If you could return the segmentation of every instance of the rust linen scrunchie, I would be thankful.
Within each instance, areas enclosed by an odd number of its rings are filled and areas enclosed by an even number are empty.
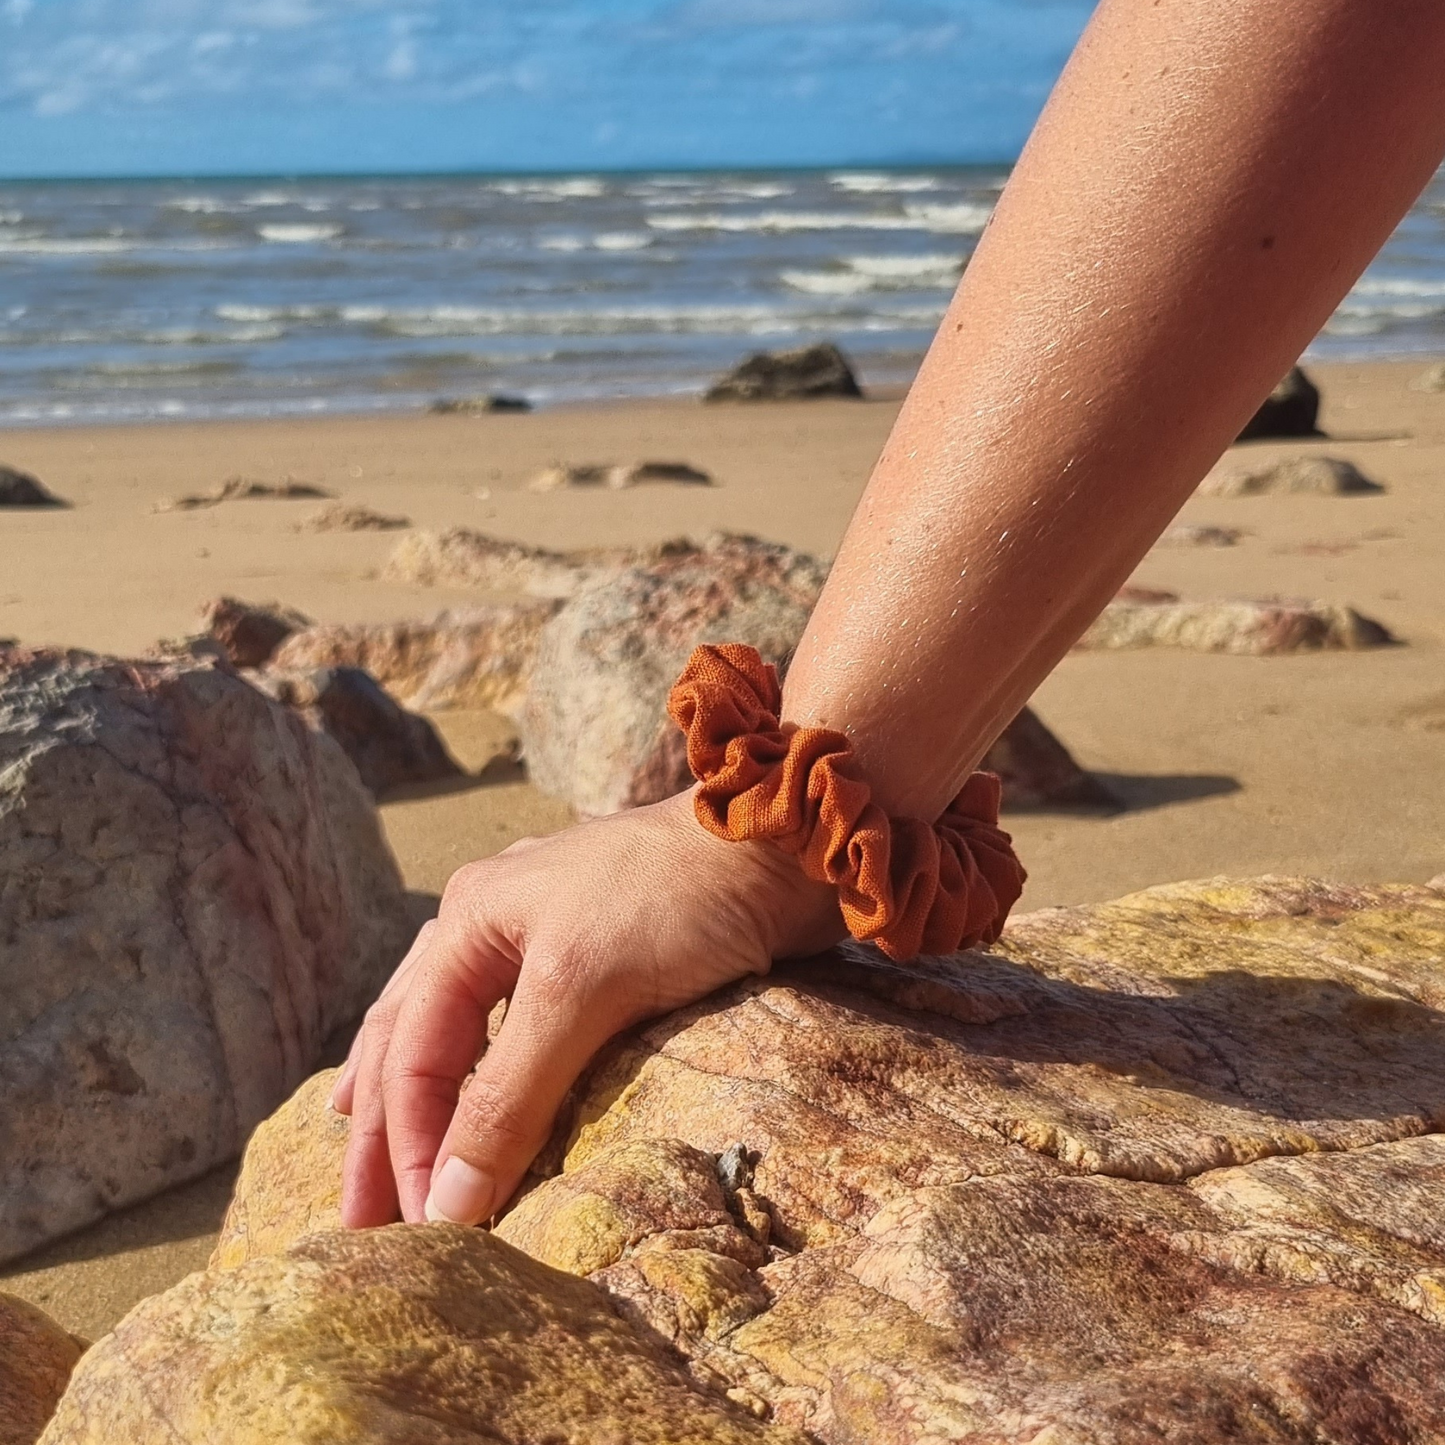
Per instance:
[[[669,696],[668,713],[686,735],[689,767],[700,784],[695,799],[696,816],[708,832],[728,841],[767,839],[797,856],[808,877],[837,887],[845,923],[855,939],[871,942],[896,961],[996,941],[1026,877],[1007,834],[997,827],[1001,790],[997,776],[974,772],[935,826],[914,818],[889,818],[871,799],[869,785],[856,775],[851,743],[841,731],[781,723],[781,691],[775,668],[748,645],[724,644],[698,646]]]

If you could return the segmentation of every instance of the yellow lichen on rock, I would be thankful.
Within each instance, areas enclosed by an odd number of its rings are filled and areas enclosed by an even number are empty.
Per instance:
[[[315,1074],[274,1114],[254,1131],[245,1152],[237,1185],[210,1262],[213,1268],[233,1269],[253,1257],[280,1252],[306,1234],[340,1227],[341,1169],[350,1122],[330,1108],[330,1095],[340,1070],[334,1069]]]
[[[697,1387],[667,1346],[621,1319],[599,1287],[542,1265],[485,1232],[448,1226],[396,1226],[380,1231],[315,1233],[277,1255],[258,1256],[234,1269],[201,1272],[137,1308],[84,1361],[41,1445],[175,1445],[179,1441],[223,1445],[532,1445],[540,1441],[636,1445],[805,1445],[801,1438]]]

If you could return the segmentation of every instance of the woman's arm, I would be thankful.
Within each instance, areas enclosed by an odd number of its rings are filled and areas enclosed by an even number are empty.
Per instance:
[[[877,467],[787,680],[785,717],[846,729],[876,797],[890,812],[936,817],[980,755],[1117,588],[1384,241],[1445,154],[1445,4],[1428,0],[1104,0],[1011,180]],[[769,844],[725,844],[702,831],[687,796],[537,841],[463,869],[364,1028],[335,1099],[352,1117],[343,1216],[354,1226],[431,1214],[474,1223],[501,1207],[546,1137],[554,1112],[591,1053],[620,1028],[841,934],[836,899]],[[459,1087],[483,1048],[488,1010],[509,996],[506,1022],[459,1100]]]
[[[1445,152],[1445,5],[1427,0],[1103,0],[1006,188],[865,493],[786,683],[785,716],[849,731],[876,796],[889,811],[935,817],[988,747],[1137,565],[1186,498],[1326,320],[1430,178]]]

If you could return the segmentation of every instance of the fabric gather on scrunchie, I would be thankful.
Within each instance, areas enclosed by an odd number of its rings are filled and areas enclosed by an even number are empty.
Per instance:
[[[1008,835],[997,826],[1002,787],[995,774],[973,773],[936,825],[912,818],[890,818],[872,801],[868,784],[857,776],[850,740],[840,731],[781,722],[781,691],[776,670],[747,645],[723,644],[697,647],[670,694],[667,711],[685,734],[689,766],[698,783],[695,813],[708,832],[728,841],[767,840],[798,856],[806,876],[837,887],[845,923],[854,938],[873,943],[895,961],[996,941],[1026,877]]]

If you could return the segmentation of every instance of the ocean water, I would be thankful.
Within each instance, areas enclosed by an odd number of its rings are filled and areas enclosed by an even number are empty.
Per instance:
[[[519,392],[537,403],[693,393],[748,352],[830,338],[845,347],[868,384],[902,384],[912,376],[1007,177],[998,168],[925,171],[267,181],[0,183],[0,426],[416,408],[440,397]],[[1342,357],[1445,354],[1445,178],[1438,178],[1316,342],[1311,356]]]

